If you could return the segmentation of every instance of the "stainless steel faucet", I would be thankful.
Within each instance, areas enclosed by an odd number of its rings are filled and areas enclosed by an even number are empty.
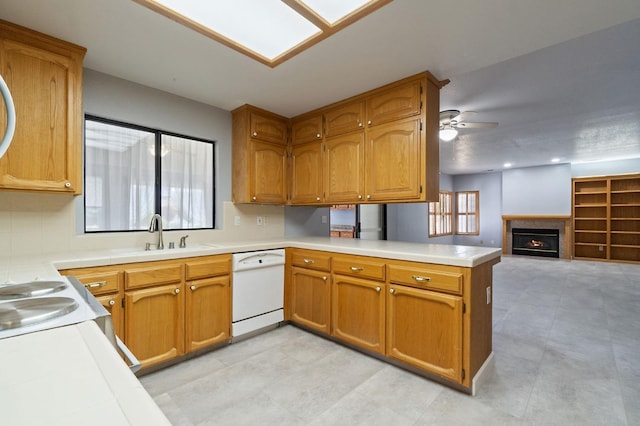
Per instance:
[[[161,216],[158,214],[154,214],[154,215],[151,220],[149,227],[148,232],[153,233],[157,223],[158,232],[157,249],[160,249],[158,250],[164,249],[163,237],[162,232],[163,234],[162,220]]]

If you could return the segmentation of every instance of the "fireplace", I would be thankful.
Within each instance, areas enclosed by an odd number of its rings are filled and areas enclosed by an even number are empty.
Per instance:
[[[512,228],[512,254],[517,255],[523,255],[547,257],[559,258],[559,229],[517,228]]]

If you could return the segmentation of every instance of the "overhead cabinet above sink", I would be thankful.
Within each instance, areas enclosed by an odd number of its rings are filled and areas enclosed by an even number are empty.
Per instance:
[[[288,120],[289,136],[283,151],[281,139],[269,141],[272,145],[262,148],[270,150],[269,155],[258,153],[251,139],[258,137],[247,125],[253,113],[272,114],[250,106],[244,106],[234,111],[234,151],[233,198],[236,203],[265,203],[299,205],[324,205],[346,203],[368,203],[421,202],[437,200],[438,192],[439,153],[438,147],[439,90],[447,82],[440,82],[427,71],[365,93],[298,116]],[[272,115],[282,125],[284,118]]]

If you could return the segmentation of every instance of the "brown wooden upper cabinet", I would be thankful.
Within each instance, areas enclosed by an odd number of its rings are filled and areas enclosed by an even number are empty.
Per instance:
[[[7,22],[0,20],[0,70],[13,96],[16,112],[16,129],[12,144],[0,161],[0,188],[58,193],[78,194],[82,193],[82,166],[81,162],[82,142],[82,62],[86,49]],[[6,128],[6,114],[2,106],[0,110],[0,128]]]
[[[317,115],[299,120],[292,120],[291,129],[291,144],[294,145],[322,141],[323,135],[323,119],[322,115]]]
[[[296,205],[315,205],[364,203],[368,202],[388,203],[433,201],[438,199],[439,149],[438,131],[439,121],[439,90],[446,83],[438,81],[429,72],[424,72],[296,117],[289,121],[291,133],[287,158],[288,177],[286,203]],[[266,187],[273,184],[272,195],[280,192],[282,183],[275,178],[279,167],[268,177],[262,176],[263,195],[248,193],[238,194],[254,176],[239,176],[247,167],[236,163],[248,163],[240,137],[234,136],[234,202],[244,203],[251,202],[278,203],[279,197],[266,196]],[[245,133],[240,122],[242,115],[234,111],[234,135]],[[254,109],[269,117],[265,111],[246,106],[242,108]],[[251,171],[256,177],[262,174],[261,169]]]
[[[234,203],[250,203],[285,204],[287,192],[287,133],[288,119],[255,107],[246,105],[232,111],[232,171],[232,197]]]
[[[355,131],[364,129],[364,122],[365,110],[364,101],[358,100],[341,104],[331,108],[324,112],[325,126],[325,133],[326,137],[331,137]]]
[[[366,109],[367,125],[372,126],[413,116],[420,114],[422,107],[421,95],[422,91],[422,80],[413,80],[406,83],[398,85],[394,85],[371,96],[366,101]]]

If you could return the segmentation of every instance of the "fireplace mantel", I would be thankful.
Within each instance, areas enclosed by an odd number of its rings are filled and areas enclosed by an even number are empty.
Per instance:
[[[505,255],[510,254],[509,246],[510,244],[510,238],[509,238],[511,222],[515,221],[526,222],[537,222],[558,221],[564,223],[564,230],[560,230],[564,232],[564,254],[560,257],[566,259],[571,259],[571,215],[502,215],[503,229],[502,254]]]

